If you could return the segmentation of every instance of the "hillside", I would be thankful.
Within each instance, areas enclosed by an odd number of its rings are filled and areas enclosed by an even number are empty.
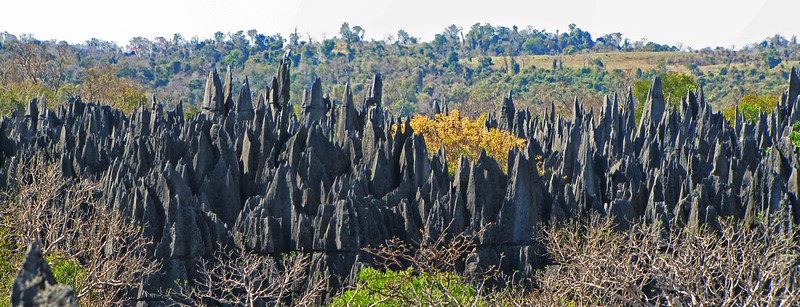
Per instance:
[[[0,37],[0,97],[6,104],[0,109],[5,110],[27,103],[30,98],[43,95],[56,104],[78,94],[85,100],[109,102],[130,111],[142,97],[153,95],[171,105],[183,100],[189,110],[202,100],[204,78],[213,67],[225,72],[229,65],[236,76],[249,76],[252,81],[251,88],[256,97],[269,86],[268,77],[275,69],[285,50],[291,50],[293,67],[297,73],[292,80],[292,95],[300,105],[303,89],[309,88],[317,76],[325,79],[324,91],[336,100],[342,97],[345,82],[350,82],[356,98],[362,99],[370,75],[379,72],[395,82],[385,87],[386,106],[396,115],[406,115],[430,110],[434,100],[445,101],[472,116],[494,110],[499,102],[496,98],[512,91],[518,105],[538,110],[552,102],[564,106],[563,111],[569,113],[571,102],[576,95],[587,107],[599,108],[604,95],[622,94],[636,82],[669,72],[685,72],[703,86],[710,104],[720,108],[733,106],[749,93],[777,97],[781,91],[789,68],[800,63],[800,47],[795,40],[776,36],[735,51],[722,48],[678,51],[677,47],[644,41],[636,42],[624,41],[614,34],[595,37],[572,24],[570,33],[550,33],[529,28],[521,29],[478,24],[469,29],[449,27],[432,42],[422,42],[401,31],[395,40],[365,41],[345,23],[338,36],[322,40],[304,39],[295,33],[286,39],[278,35],[264,35],[254,30],[214,34],[214,39],[185,38],[176,35],[170,39],[159,37],[152,40],[138,36],[124,46],[100,40],[71,45],[64,42],[39,41],[29,36],[15,36],[5,32]]]

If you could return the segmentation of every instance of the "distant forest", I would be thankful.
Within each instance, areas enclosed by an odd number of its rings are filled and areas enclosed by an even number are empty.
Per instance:
[[[618,32],[596,37],[571,23],[567,32],[549,32],[531,27],[521,28],[476,24],[467,29],[451,25],[429,42],[424,42],[403,30],[382,40],[365,40],[363,27],[343,23],[336,37],[320,39],[293,33],[286,39],[279,34],[269,35],[252,30],[227,33],[217,32],[210,39],[186,38],[176,34],[169,38],[132,38],[125,47],[96,38],[77,45],[55,40],[43,41],[29,35],[0,34],[0,109],[4,114],[35,97],[43,96],[55,105],[78,95],[85,101],[101,101],[129,110],[154,95],[158,101],[169,104],[183,101],[196,110],[203,95],[205,77],[212,68],[224,73],[230,67],[235,76],[247,76],[256,95],[261,96],[285,51],[291,50],[293,102],[297,107],[303,98],[302,89],[310,87],[316,77],[321,78],[326,91],[334,101],[340,99],[346,82],[350,82],[356,97],[361,97],[371,74],[381,73],[385,78],[384,102],[397,116],[429,111],[435,99],[474,116],[495,109],[509,90],[519,106],[535,109],[553,102],[567,113],[574,97],[590,108],[599,105],[604,95],[625,94],[628,89],[657,75],[672,73],[703,87],[710,104],[728,109],[748,96],[777,97],[784,89],[789,67],[800,64],[800,48],[796,37],[786,38],[778,35],[736,50],[721,47],[698,50],[643,40],[631,41]]]

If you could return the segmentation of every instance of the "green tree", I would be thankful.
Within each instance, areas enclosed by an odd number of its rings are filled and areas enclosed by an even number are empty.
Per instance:
[[[340,34],[342,37],[342,39],[349,43],[358,42],[363,38],[364,32],[363,28],[359,26],[353,26],[352,30],[348,22],[344,22],[340,28]]]
[[[412,37],[408,32],[402,29],[399,29],[397,35],[397,43],[402,44],[416,44],[418,43],[418,39],[416,37]]]
[[[777,105],[778,100],[776,97],[768,96],[761,96],[754,93],[748,93],[737,104],[739,113],[748,121],[757,121],[762,111],[763,112],[771,112]],[[735,122],[735,110],[732,106],[723,110],[723,113],[730,122]]]
[[[449,53],[447,60],[445,64],[445,66],[451,67],[455,67],[458,63],[459,58],[457,53],[453,51]]]
[[[241,66],[244,64],[245,60],[245,55],[238,49],[233,49],[226,55],[225,60],[226,64],[233,66]]]
[[[685,97],[690,90],[696,90],[699,86],[698,82],[691,75],[681,72],[667,72],[665,73],[659,74],[662,82],[662,88],[665,99],[669,98],[670,103],[676,105],[680,102],[682,97]],[[643,105],[647,98],[652,81],[651,79],[640,79],[634,83],[634,97],[638,100],[639,105]]]

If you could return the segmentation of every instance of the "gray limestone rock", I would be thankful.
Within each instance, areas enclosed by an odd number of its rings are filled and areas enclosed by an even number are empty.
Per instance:
[[[210,71],[206,81],[205,87],[205,91],[202,106],[203,110],[212,114],[224,112],[224,102],[222,85],[219,79],[216,69]]]
[[[372,83],[369,88],[368,95],[365,101],[365,106],[381,107],[382,99],[382,78],[380,73],[374,75]]]
[[[240,119],[245,120],[252,120],[255,115],[252,101],[251,90],[249,85],[249,81],[246,76],[245,79],[240,90],[236,104],[236,110],[238,114]]]
[[[307,125],[313,123],[318,122],[324,118],[330,107],[330,102],[326,103],[325,99],[323,98],[322,87],[320,78],[316,78],[312,86],[310,97],[304,97],[303,105],[302,106],[304,110],[304,121]]]
[[[650,129],[659,122],[663,116],[666,106],[663,93],[661,78],[657,75],[653,80],[652,84],[649,90],[647,101],[646,100],[640,123],[636,136],[641,137],[647,132],[645,130]]]
[[[222,101],[223,109],[221,112],[223,115],[227,115],[234,107],[233,94],[233,78],[232,73],[231,66],[228,66],[225,76],[224,80]]]
[[[56,280],[37,243],[35,242],[28,247],[23,263],[12,284],[11,301],[11,306],[77,306],[76,297],[71,287],[57,284]]]

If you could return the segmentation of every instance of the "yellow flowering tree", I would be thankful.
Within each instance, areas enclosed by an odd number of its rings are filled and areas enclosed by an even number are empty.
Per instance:
[[[423,115],[416,115],[411,118],[410,125],[416,133],[423,135],[431,154],[441,147],[445,148],[448,164],[448,170],[453,173],[462,154],[473,160],[479,156],[481,150],[485,150],[488,155],[494,157],[503,169],[507,166],[508,152],[514,146],[525,147],[526,140],[515,136],[509,132],[493,128],[488,130],[484,124],[486,117],[485,113],[474,120],[465,116],[461,116],[458,110],[454,110],[446,114],[437,114],[433,118]]]

